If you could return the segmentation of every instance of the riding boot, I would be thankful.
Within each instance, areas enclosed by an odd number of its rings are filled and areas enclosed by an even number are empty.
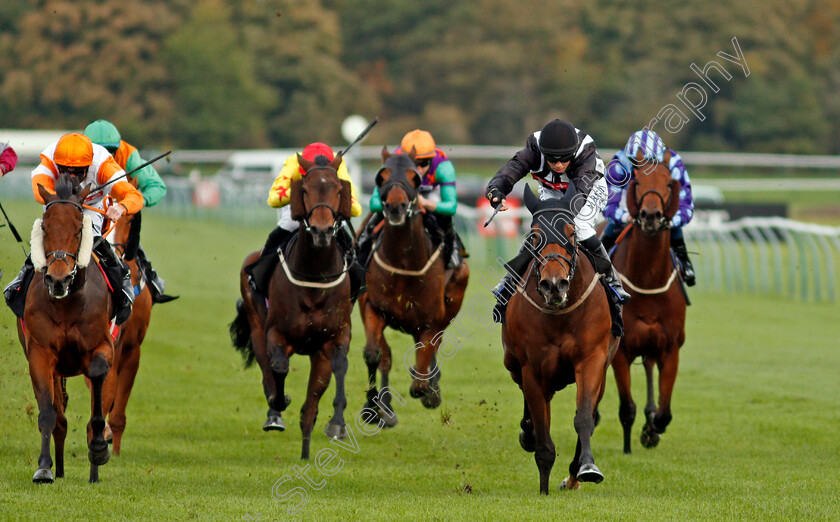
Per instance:
[[[628,301],[631,296],[624,290],[615,270],[603,245],[596,236],[593,236],[579,243],[587,251],[596,271],[603,276],[603,280],[606,287],[610,305],[612,324],[612,333],[615,337],[619,337],[623,336],[622,304]]]
[[[365,290],[366,271],[358,262],[353,238],[345,227],[341,227],[336,236],[339,247],[347,265],[351,286],[351,301],[354,303]]]
[[[263,295],[267,295],[268,280],[274,267],[277,252],[279,248],[293,233],[277,225],[270,233],[260,253],[258,260],[244,269],[248,277],[248,284],[252,290]]]
[[[685,242],[684,237],[671,237],[670,244],[680,263],[681,273],[683,279],[687,286],[694,286],[696,283],[696,278],[692,263],[689,258]]]
[[[375,239],[375,228],[382,220],[384,216],[380,213],[374,213],[361,233],[356,244],[356,257],[358,261],[363,268],[367,268],[370,260],[371,253]]]
[[[462,248],[457,233],[452,225],[445,233],[443,239],[443,250],[442,255],[444,256],[445,264],[445,269],[453,269],[459,266],[463,261],[461,254]]]
[[[105,240],[98,241],[100,238],[94,241],[94,250],[110,281],[114,288],[116,324],[121,325],[126,321],[131,313],[133,302],[135,297],[134,288],[131,282],[131,275],[129,267],[118,257],[109,243]]]
[[[135,258],[144,275],[144,277],[150,289],[153,303],[165,303],[176,299],[180,296],[173,296],[165,294],[165,282],[157,273],[152,266],[141,246],[138,246]]]
[[[293,233],[281,227],[277,226],[272,231],[267,238],[266,242],[261,251],[261,257],[275,254],[280,246],[286,239],[292,235]]]
[[[614,246],[617,238],[617,236],[610,236],[605,233],[601,236],[600,240],[606,251],[609,253]]]
[[[17,317],[22,318],[24,311],[26,294],[35,270],[30,257],[28,255],[17,277],[6,286],[4,290],[4,297],[7,304]]]
[[[497,300],[496,304],[493,311],[493,319],[495,323],[505,324],[506,317],[506,308],[509,301],[515,292],[517,285],[523,278],[532,257],[531,252],[523,245],[515,257],[505,265],[507,271],[499,284],[493,289],[493,293]]]

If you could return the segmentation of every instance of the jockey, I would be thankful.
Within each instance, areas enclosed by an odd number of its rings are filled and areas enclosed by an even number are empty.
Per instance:
[[[287,158],[281,171],[273,183],[266,203],[271,207],[279,209],[277,226],[269,235],[261,252],[261,259],[269,256],[276,259],[273,255],[282,244],[299,230],[299,223],[291,218],[290,197],[291,182],[300,179],[306,174],[299,164],[295,153]],[[329,161],[333,161],[335,157],[332,149],[324,143],[317,142],[307,145],[302,151],[301,156],[308,161],[315,161],[316,157],[323,156]],[[337,171],[339,179],[351,182],[351,217],[357,217],[363,212],[357,196],[356,190],[348,173],[346,163],[343,159]],[[364,274],[359,271],[360,267],[354,263],[350,273],[353,299],[357,296],[358,291],[364,281]],[[345,252],[352,252],[354,240],[343,226],[336,238]],[[256,283],[258,291],[263,291],[263,278],[256,275],[251,279],[252,286]],[[274,265],[272,261],[262,273],[267,277]]]
[[[137,149],[123,140],[119,132],[115,126],[106,120],[97,120],[88,125],[83,133],[94,143],[103,146],[108,152],[112,154],[118,165],[128,172],[142,165],[145,161],[140,155]],[[148,165],[131,174],[129,183],[136,186],[142,195],[145,207],[151,207],[161,201],[166,194],[166,185],[152,165]],[[176,298],[164,294],[165,284],[153,268],[142,247],[138,245],[136,259],[150,287],[153,303],[162,303],[170,301]]]
[[[606,251],[595,233],[595,219],[606,203],[607,187],[604,177],[604,164],[597,152],[594,139],[568,122],[556,119],[547,123],[541,131],[535,132],[527,138],[525,147],[516,153],[512,159],[498,171],[488,184],[486,196],[494,208],[506,211],[505,198],[511,191],[515,183],[530,173],[539,183],[538,193],[542,200],[560,198],[564,195],[569,183],[574,184],[577,193],[585,198],[583,205],[573,205],[576,215],[574,219],[577,243],[587,251],[596,271],[603,275],[604,282],[612,290],[607,292],[615,312],[630,296],[624,290],[616,274]],[[498,322],[503,322],[506,305],[515,290],[515,283],[510,272],[522,279],[532,257],[530,251],[523,245],[516,257],[506,264],[508,272],[494,291],[498,301],[494,313],[494,319]],[[616,314],[620,322],[620,311]]]
[[[13,148],[7,143],[0,142],[0,179],[1,177],[14,169],[17,163],[17,155]]]
[[[395,150],[395,154],[409,154],[413,147],[416,153],[415,163],[422,180],[417,199],[424,209],[429,211],[435,226],[442,232],[443,250],[442,254],[446,270],[459,266],[468,255],[453,225],[453,217],[457,211],[456,176],[455,168],[444,152],[436,146],[434,139],[429,132],[417,129],[406,134],[403,138],[400,146]],[[360,237],[359,243],[360,259],[367,263],[373,243],[373,229],[382,219],[382,203],[378,187],[375,187],[370,202],[370,209],[374,214]]]
[[[681,265],[683,279],[688,286],[693,286],[697,280],[687,251],[682,228],[690,222],[693,216],[694,204],[689,176],[680,156],[674,151],[666,148],[664,142],[654,131],[641,130],[634,133],[628,140],[624,149],[616,153],[607,168],[606,178],[610,186],[611,194],[603,213],[609,222],[601,237],[602,242],[607,249],[611,249],[622,230],[631,221],[626,202],[627,185],[635,176],[632,164],[639,150],[643,151],[643,158],[657,162],[663,162],[666,149],[670,151],[671,157],[668,167],[671,173],[672,178],[679,181],[681,188],[679,210],[670,222],[670,244]]]
[[[102,210],[105,196],[111,195],[118,203],[110,206],[104,214],[115,223],[125,214],[134,214],[142,208],[143,202],[142,195],[128,182],[120,178],[124,172],[105,148],[91,143],[90,138],[78,133],[71,133],[63,136],[54,144],[47,147],[40,155],[41,162],[31,173],[33,195],[38,203],[45,204],[37,188],[40,184],[50,193],[55,193],[55,182],[59,174],[67,174],[77,179],[81,183],[86,182],[95,186],[118,180],[90,195],[86,201],[86,205]],[[134,294],[128,267],[120,260],[107,241],[98,241],[105,217],[100,213],[85,208],[83,213],[91,218],[95,239],[94,250],[113,287],[117,289],[114,310],[118,325],[122,324],[130,315]],[[17,278],[8,285],[4,292],[7,302],[11,307],[17,296],[23,296],[19,308],[12,307],[16,314],[21,317],[26,293],[34,268],[28,256],[25,264]]]

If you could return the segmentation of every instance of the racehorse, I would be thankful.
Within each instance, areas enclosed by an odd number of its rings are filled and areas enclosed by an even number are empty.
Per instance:
[[[32,234],[32,260],[36,270],[26,297],[23,323],[18,325],[23,337],[30,375],[39,409],[38,424],[41,435],[41,450],[33,483],[52,483],[55,476],[64,477],[64,444],[67,432],[65,378],[82,374],[91,380],[92,410],[87,429],[90,467],[89,482],[99,482],[98,467],[108,462],[110,453],[103,435],[105,420],[103,414],[103,384],[114,359],[114,347],[109,326],[113,306],[105,275],[95,262],[91,267],[93,235],[91,220],[82,214],[82,203],[90,190],[89,186],[83,189],[66,175],[60,175],[55,184],[56,193],[52,194],[39,184],[38,190],[45,203],[44,217],[34,223]],[[56,472],[53,476],[49,442],[52,434],[55,444]]]
[[[575,455],[569,467],[569,477],[562,482],[561,489],[578,489],[581,482],[602,482],[603,475],[594,462],[590,441],[595,425],[594,413],[604,393],[606,371],[619,340],[612,336],[609,304],[600,278],[587,257],[581,256],[576,242],[572,206],[577,204],[575,187],[571,183],[563,198],[540,201],[526,185],[524,201],[534,219],[527,241],[534,256],[524,277],[508,305],[506,322],[502,328],[505,367],[522,390],[525,401],[519,441],[523,449],[534,454],[540,477],[540,492],[547,495],[550,474],[555,458],[555,448],[550,435],[550,402],[555,392],[573,383],[577,384],[575,426],[578,437]]]
[[[624,307],[623,314],[625,333],[612,364],[620,397],[619,418],[623,428],[624,440],[624,453],[631,453],[630,436],[636,413],[636,406],[631,396],[630,379],[630,365],[637,356],[643,358],[647,380],[647,402],[645,408],[646,423],[641,434],[641,442],[644,447],[651,448],[657,445],[671,419],[670,403],[677,372],[680,348],[685,340],[686,299],[678,281],[679,271],[675,268],[670,252],[669,225],[679,206],[680,183],[672,178],[667,166],[670,160],[670,152],[666,152],[663,163],[643,163],[640,150],[635,169],[636,177],[628,184],[627,207],[632,219],[629,232],[618,243],[613,255],[613,263],[632,298]],[[654,397],[653,364],[659,368],[659,405],[657,409]]]
[[[139,366],[140,354],[140,347],[144,340],[150,320],[152,305],[151,292],[135,257],[139,244],[139,235],[141,223],[141,214],[123,216],[115,225],[115,235],[112,244],[120,256],[130,266],[132,283],[136,295],[130,316],[122,326],[116,341],[115,352],[115,363],[105,383],[103,394],[105,410],[109,412],[106,427],[106,440],[110,428],[113,445],[113,453],[119,456],[121,448],[121,440],[126,424],[126,407]]]
[[[379,414],[367,415],[365,420],[372,423],[382,420],[386,426],[394,426],[397,420],[390,403],[391,395],[386,393],[381,403],[373,402],[378,395],[376,387],[376,370],[380,371],[382,389],[388,386],[392,360],[391,349],[384,337],[384,327],[389,326],[412,335],[415,341],[416,365],[409,370],[413,378],[409,394],[428,408],[437,408],[441,402],[439,383],[441,373],[436,361],[436,354],[446,327],[460,310],[469,276],[469,268],[466,262],[447,272],[441,255],[442,245],[434,246],[424,229],[422,210],[419,206],[418,189],[422,183],[414,162],[414,149],[408,154],[390,154],[385,146],[382,151],[383,164],[375,179],[382,200],[385,219],[379,242],[375,247],[366,278],[367,292],[359,298],[359,306],[365,328],[366,338],[364,357],[368,368],[369,382],[366,406]]]
[[[313,163],[298,155],[298,163],[307,173],[291,185],[290,204],[293,219],[300,221],[300,227],[294,242],[278,252],[279,261],[270,279],[268,301],[250,288],[245,268],[259,259],[259,252],[253,252],[246,257],[240,273],[240,287],[242,298],[237,304],[237,316],[230,326],[231,337],[234,345],[247,358],[246,365],[256,359],[263,373],[263,387],[270,408],[264,430],[285,430],[280,414],[288,406],[290,399],[285,393],[285,380],[289,370],[289,358],[293,353],[309,356],[311,367],[306,399],[301,408],[302,459],[309,459],[310,440],[317,414],[319,401],[330,381],[332,372],[336,377],[336,395],[333,403],[334,415],[325,430],[328,437],[339,439],[346,437],[344,414],[346,403],[344,381],[348,366],[347,357],[351,335],[351,309],[349,268],[336,240],[336,234],[344,221],[351,218],[351,183],[338,179],[337,172],[343,158],[339,153],[331,163],[316,158],[320,163]]]

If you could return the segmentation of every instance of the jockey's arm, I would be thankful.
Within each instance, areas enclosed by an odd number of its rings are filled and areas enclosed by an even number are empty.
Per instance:
[[[349,182],[351,187],[351,216],[354,217],[360,216],[362,212],[362,207],[357,195],[356,189],[349,175],[345,160],[340,165],[337,172],[339,179],[344,180]]]
[[[378,187],[374,187],[373,192],[371,196],[369,206],[371,212],[382,212],[383,208],[381,199]]]
[[[17,155],[13,148],[4,143],[0,143],[0,177],[13,170],[17,163]]]
[[[115,179],[120,178],[120,179],[111,184],[110,193],[114,200],[125,209],[125,214],[134,214],[140,211],[144,204],[143,196],[140,192],[124,178],[119,177],[126,173],[119,165],[113,157],[108,157],[108,159],[101,164],[97,173],[96,181],[99,185],[103,185]]]
[[[131,176],[137,180],[137,185],[147,207],[153,206],[160,202],[166,194],[167,189],[165,184],[156,170],[151,164],[141,169]],[[135,149],[129,157],[126,163],[126,171],[130,171],[146,162]]]
[[[669,166],[672,175],[672,179],[676,179],[680,182],[681,190],[679,195],[680,199],[679,209],[672,220],[672,226],[677,227],[681,227],[686,225],[691,221],[694,211],[694,205],[690,180],[689,176],[680,156],[676,152],[672,150],[672,157]]]
[[[267,204],[274,208],[280,208],[288,204],[290,200],[290,189],[292,181],[300,178],[299,167],[296,155],[293,155],[287,158],[281,171],[275,179],[269,192]]]
[[[439,164],[435,174],[435,178],[438,185],[440,185],[440,192],[441,200],[437,202],[433,211],[434,213],[449,216],[455,215],[457,208],[457,195],[455,181],[455,170],[451,161],[446,161]]]

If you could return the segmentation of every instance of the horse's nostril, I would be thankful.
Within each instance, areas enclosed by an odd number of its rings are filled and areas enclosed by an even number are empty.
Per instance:
[[[640,218],[642,219],[646,219],[647,215],[647,211],[643,209],[640,212]]]
[[[51,275],[47,274],[44,277],[45,282],[48,284],[52,284],[54,283],[54,279]]]
[[[657,210],[655,214],[655,219],[658,220],[662,218],[662,212],[658,210]]]
[[[568,279],[565,279],[561,280],[558,286],[560,291],[565,293],[568,289],[570,285],[570,283]]]
[[[539,282],[539,288],[541,292],[541,293],[546,294],[550,293],[553,285],[548,281],[544,279]]]

